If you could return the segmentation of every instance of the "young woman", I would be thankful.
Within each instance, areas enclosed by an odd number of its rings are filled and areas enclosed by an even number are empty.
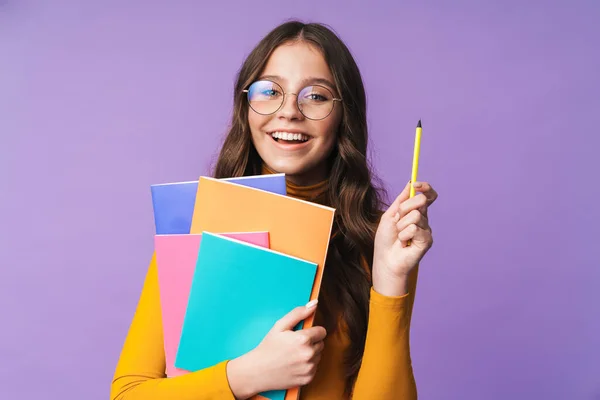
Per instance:
[[[293,310],[274,325],[271,331],[254,350],[233,360],[227,360],[210,368],[171,378],[166,377],[156,265],[154,258],[149,267],[141,297],[118,363],[112,385],[111,398],[122,400],[180,400],[245,399],[264,391],[301,386],[301,399],[379,399],[417,399],[416,386],[412,371],[409,347],[409,331],[416,286],[418,264],[433,243],[426,211],[438,194],[426,182],[412,182],[419,194],[409,199],[410,182],[389,207],[384,206],[380,192],[375,186],[367,160],[366,98],[360,73],[348,49],[334,33],[322,25],[288,22],[277,27],[262,40],[243,63],[235,86],[233,120],[216,165],[214,176],[218,178],[279,172],[287,175],[288,195],[334,207],[337,211],[318,308],[312,304]],[[315,326],[299,331],[292,330],[296,324],[315,312]]]

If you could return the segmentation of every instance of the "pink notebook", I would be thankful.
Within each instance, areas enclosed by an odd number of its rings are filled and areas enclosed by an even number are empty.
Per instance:
[[[167,235],[155,235],[155,248],[159,285],[166,365],[166,373],[168,377],[178,376],[190,372],[185,370],[179,369],[174,366],[190,291],[201,241],[201,234],[169,234]],[[223,235],[269,249],[269,232],[244,232],[242,233],[227,233]]]

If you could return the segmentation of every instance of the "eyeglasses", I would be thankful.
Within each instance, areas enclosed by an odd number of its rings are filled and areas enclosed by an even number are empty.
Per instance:
[[[284,103],[285,95],[296,94],[296,104],[300,112],[307,118],[313,120],[321,120],[329,116],[333,110],[336,101],[341,101],[341,98],[335,98],[332,92],[327,87],[319,85],[314,85],[306,86],[297,93],[285,93],[282,87],[275,82],[268,80],[261,80],[253,83],[243,92],[247,93],[248,102],[253,111],[262,115],[269,115],[278,111]]]

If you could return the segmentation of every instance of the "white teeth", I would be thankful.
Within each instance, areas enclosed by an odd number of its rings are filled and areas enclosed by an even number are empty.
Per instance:
[[[302,142],[306,141],[310,138],[309,137],[303,134],[295,133],[281,132],[277,131],[271,133],[271,137],[279,139],[281,140],[292,141],[302,141]]]

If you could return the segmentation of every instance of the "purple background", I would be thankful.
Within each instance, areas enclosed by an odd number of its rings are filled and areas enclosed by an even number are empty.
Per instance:
[[[412,354],[421,399],[600,399],[600,263],[598,194],[600,101],[599,6],[598,1],[475,1],[383,2],[373,7],[361,2],[217,2],[209,6],[197,1],[1,1],[0,6],[0,277],[0,399],[106,399],[118,355],[134,311],[152,249],[153,223],[149,184],[194,179],[205,173],[217,150],[229,117],[234,74],[251,47],[271,28],[290,16],[326,22],[339,32],[356,56],[367,86],[374,161],[393,194],[409,179],[415,123],[422,117],[424,129],[420,177],[433,183],[441,196],[430,214],[437,242],[422,267],[412,333]]]

